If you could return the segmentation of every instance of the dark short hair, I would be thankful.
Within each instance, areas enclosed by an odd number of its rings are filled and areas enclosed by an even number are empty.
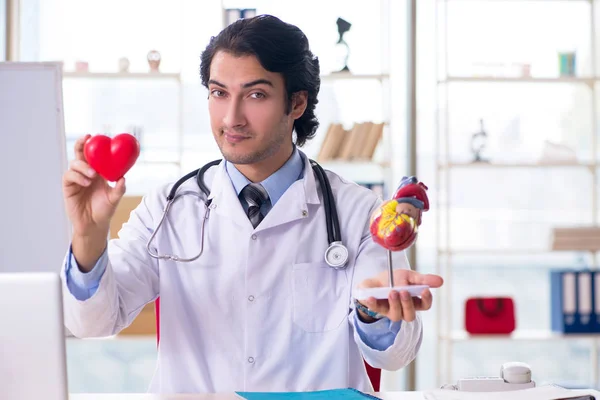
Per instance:
[[[306,141],[313,138],[319,125],[315,112],[315,107],[318,102],[317,95],[320,89],[320,70],[318,58],[313,55],[309,48],[308,40],[304,33],[296,26],[286,23],[273,16],[267,15],[260,15],[249,19],[241,19],[233,23],[220,32],[217,36],[211,38],[208,45],[201,55],[200,75],[202,84],[207,88],[210,77],[210,65],[215,54],[219,51],[225,51],[237,56],[251,55],[256,57],[265,70],[283,74],[287,98],[286,113],[290,113],[293,94],[302,91],[307,91],[307,106],[303,115],[294,122],[294,129],[296,133],[296,144],[301,147]]]

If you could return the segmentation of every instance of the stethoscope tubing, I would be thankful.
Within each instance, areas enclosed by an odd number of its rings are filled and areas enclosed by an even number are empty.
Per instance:
[[[213,166],[218,165],[222,160],[218,159],[210,162],[200,168],[190,172],[178,180],[171,189],[167,197],[167,201],[160,220],[149,239],[146,248],[150,256],[156,259],[166,259],[178,262],[190,262],[196,260],[203,254],[204,248],[205,225],[210,213],[210,206],[212,201],[209,197],[211,193],[204,180],[204,175],[207,170]],[[204,195],[205,215],[202,222],[201,245],[201,249],[197,256],[189,258],[184,258],[173,255],[160,255],[152,250],[151,244],[164,221],[173,203],[179,198],[186,194],[193,194],[200,198],[199,193],[188,191],[178,194],[177,192],[181,185],[194,176],[201,191]],[[316,176],[322,191],[325,210],[328,241],[330,246],[327,250],[325,259],[329,265],[337,269],[344,268],[347,261],[347,249],[342,244],[339,220],[337,210],[330,183],[323,168],[315,161],[309,160],[313,170]],[[342,263],[336,261],[335,265],[328,260],[327,253],[333,248],[342,248],[342,253],[345,252],[346,256]]]

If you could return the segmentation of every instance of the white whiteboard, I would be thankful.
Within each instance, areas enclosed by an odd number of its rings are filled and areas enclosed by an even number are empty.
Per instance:
[[[0,237],[0,272],[33,271],[59,271],[70,242],[71,227],[64,208],[61,182],[62,176],[67,167],[62,90],[62,67],[60,63],[0,63]]]

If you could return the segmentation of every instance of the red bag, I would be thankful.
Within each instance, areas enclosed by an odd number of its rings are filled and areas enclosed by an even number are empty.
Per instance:
[[[467,332],[471,334],[509,334],[515,330],[515,316],[514,303],[512,299],[507,297],[477,297],[467,299],[465,306],[465,327]]]

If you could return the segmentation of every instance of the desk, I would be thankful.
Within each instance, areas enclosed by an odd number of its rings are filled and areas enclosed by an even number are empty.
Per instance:
[[[224,393],[222,394],[189,394],[167,395],[143,394],[71,394],[68,400],[239,400],[242,398],[233,393]],[[388,393],[377,393],[376,396],[383,400],[424,400],[422,392],[390,392]]]

